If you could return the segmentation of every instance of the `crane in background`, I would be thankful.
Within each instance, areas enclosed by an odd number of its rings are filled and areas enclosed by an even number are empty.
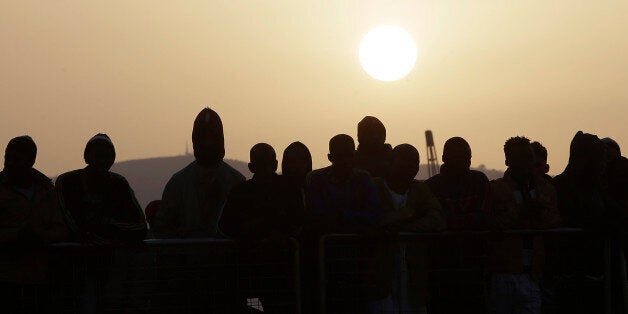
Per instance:
[[[427,151],[428,172],[429,178],[439,173],[440,167],[437,156],[435,144],[434,143],[433,134],[431,130],[427,130],[425,131]]]

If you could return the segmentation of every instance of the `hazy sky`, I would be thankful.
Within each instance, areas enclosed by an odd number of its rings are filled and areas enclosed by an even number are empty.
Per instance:
[[[388,128],[388,142],[394,145],[405,142],[417,145],[425,161],[424,130],[433,129],[439,155],[445,140],[453,135],[466,137],[473,148],[473,165],[485,164],[489,168],[504,168],[502,145],[508,137],[521,134],[542,142],[549,150],[549,160],[554,174],[562,171],[567,161],[569,142],[577,130],[615,138],[628,152],[628,1],[453,1],[295,1],[171,1],[0,0],[0,144],[3,149],[10,138],[28,133],[37,141],[39,152],[36,167],[50,175],[85,166],[82,157],[85,142],[98,131],[108,133],[116,145],[118,160],[182,154],[191,138],[192,121],[203,106],[210,106],[222,116],[227,144],[227,157],[247,160],[249,147],[258,142],[269,142],[280,153],[291,141],[300,140],[312,149],[315,167],[325,166],[328,139],[339,132],[356,136],[356,123],[367,114],[379,117]],[[396,24],[406,29],[415,39],[419,53],[418,65],[404,80],[385,83],[370,78],[359,65],[358,48],[361,39],[371,28],[383,24]]]

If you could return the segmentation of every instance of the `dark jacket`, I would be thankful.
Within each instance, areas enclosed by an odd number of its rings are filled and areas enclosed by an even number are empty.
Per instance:
[[[0,259],[0,281],[9,281],[19,283],[39,283],[44,280],[47,264],[44,251],[39,249],[46,243],[67,241],[68,231],[62,216],[52,182],[44,175],[33,169],[34,180],[32,197],[28,198],[9,185],[5,173],[0,171],[0,245],[4,246]]]
[[[283,177],[275,175],[271,182],[261,182],[255,178],[239,184],[232,189],[226,202],[220,222],[220,231],[230,237],[241,240],[261,240],[274,235],[278,235],[286,237],[296,236],[303,222],[304,208],[304,202],[301,188],[290,184]]]
[[[471,170],[466,174],[462,176],[456,176],[450,173],[445,164],[441,168],[441,173],[429,178],[426,182],[432,192],[440,202],[447,224],[448,230],[474,230],[485,229],[485,217],[488,212],[489,207],[488,202],[490,187],[488,178],[482,172]]]
[[[91,233],[110,241],[115,242],[141,241],[145,238],[147,230],[144,214],[136,199],[133,191],[124,177],[118,174],[110,172],[104,184],[105,189],[101,191],[90,191],[86,181],[86,173],[84,168],[59,175],[56,181],[57,191],[62,208],[71,231],[75,240],[79,240],[87,234]]]
[[[491,206],[490,216],[493,226],[502,230],[517,229],[544,229],[556,227],[561,224],[561,218],[558,212],[556,192],[553,186],[539,175],[533,178],[530,192],[532,200],[526,201],[520,197],[521,193],[525,193],[511,177],[507,169],[504,177],[491,182]],[[534,275],[539,275],[545,262],[545,251],[542,237],[532,237],[512,236],[495,242],[491,258],[491,264],[495,272],[518,273],[526,272],[528,266]],[[530,257],[530,265],[524,264],[524,249],[531,250]]]
[[[194,161],[180,171],[174,174],[167,184],[164,190],[159,210],[154,219],[154,233],[156,238],[188,238],[219,237],[218,224],[228,194],[235,185],[245,181],[244,176],[223,161],[219,164],[209,182],[203,178],[203,169]]]

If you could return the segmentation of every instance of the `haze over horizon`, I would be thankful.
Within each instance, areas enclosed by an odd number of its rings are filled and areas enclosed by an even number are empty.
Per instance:
[[[36,168],[51,176],[84,166],[83,151],[86,141],[99,131],[109,134],[117,149],[117,161],[184,154],[186,142],[191,146],[192,123],[197,113],[207,105],[222,115],[228,158],[247,161],[250,147],[259,142],[272,143],[279,155],[290,142],[300,140],[311,149],[315,167],[327,166],[327,141],[335,134],[346,133],[356,138],[356,125],[366,114],[378,117],[387,126],[387,142],[394,145],[406,142],[417,146],[425,163],[425,129],[433,130],[439,156],[445,140],[453,136],[464,136],[472,146],[474,167],[483,164],[488,168],[504,169],[503,142],[511,136],[523,135],[543,143],[549,149],[550,174],[560,173],[567,163],[569,144],[577,130],[612,138],[628,150],[628,57],[628,1],[531,1],[511,3],[496,1],[268,1],[262,2],[210,1],[56,1],[4,0],[0,2],[0,112],[0,144],[3,150],[10,138],[29,133],[39,146]],[[418,63],[406,78],[393,82],[379,82],[363,72],[358,59],[358,47],[363,35],[380,24],[395,24],[410,32],[418,48]]]

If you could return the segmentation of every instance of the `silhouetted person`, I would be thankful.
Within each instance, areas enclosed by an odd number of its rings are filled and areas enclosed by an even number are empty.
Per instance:
[[[606,169],[605,182],[606,189],[610,197],[614,199],[622,208],[624,212],[628,211],[628,159],[622,156],[620,147],[617,142],[610,138],[602,139],[606,146],[607,165]]]
[[[282,294],[282,291],[289,291],[289,280],[264,280],[264,278],[289,278],[285,275],[291,272],[286,267],[286,262],[290,261],[286,242],[288,237],[296,236],[302,225],[304,206],[301,189],[287,181],[282,177],[276,174],[278,164],[275,151],[268,143],[255,144],[251,150],[249,168],[253,174],[253,178],[234,187],[228,197],[220,222],[220,230],[226,235],[239,241],[243,249],[241,257],[246,263],[252,263],[256,265],[251,270],[252,281],[259,282],[262,289],[258,295],[250,295],[249,297],[261,296],[264,312],[273,313],[292,313],[295,305],[288,302],[291,295]]]
[[[535,157],[535,161],[534,166],[536,174],[551,182],[553,179],[548,174],[550,167],[547,163],[547,159],[548,155],[547,149],[540,143],[535,141],[531,143],[534,153]]]
[[[445,142],[442,156],[443,164],[440,169],[440,173],[426,180],[427,185],[440,202],[447,225],[447,229],[451,231],[481,230],[486,228],[486,215],[488,211],[489,181],[484,173],[470,169],[472,154],[471,148],[467,141],[460,137],[452,137]],[[454,313],[458,312],[477,313],[484,311],[483,292],[483,287],[476,284],[485,280],[481,272],[469,270],[481,269],[482,265],[478,262],[467,259],[465,264],[461,262],[468,256],[478,256],[484,253],[481,243],[474,238],[460,237],[438,239],[440,240],[430,242],[431,264],[434,269],[454,269],[458,271],[435,272],[431,281],[433,285],[429,306],[431,312],[440,313]]]
[[[154,200],[147,204],[147,205],[144,211],[146,218],[146,220],[150,228],[152,229],[154,218],[158,211],[160,206],[161,200]]]
[[[554,184],[558,193],[559,208],[567,226],[587,229],[596,231],[575,243],[568,243],[563,249],[569,253],[569,259],[579,261],[575,263],[564,260],[560,272],[567,275],[562,277],[574,278],[572,285],[577,285],[575,292],[557,288],[557,297],[560,307],[565,308],[564,313],[590,313],[599,310],[604,301],[603,296],[597,288],[603,283],[592,278],[604,278],[604,264],[602,258],[604,254],[604,242],[616,231],[625,230],[626,218],[618,202],[607,192],[605,172],[610,158],[614,153],[607,154],[608,146],[595,135],[578,131],[573,138],[570,145],[570,152],[568,164],[563,172],[554,178]],[[576,306],[572,302],[574,297],[581,300]],[[612,274],[609,279],[615,284],[615,278]],[[612,299],[617,300],[613,294]]]
[[[380,222],[385,228],[392,232],[436,232],[444,230],[446,226],[439,201],[431,192],[428,186],[423,182],[415,180],[420,165],[419,152],[411,144],[400,144],[393,149],[391,155],[391,165],[385,178],[377,178],[373,180],[382,202],[383,212]],[[391,296],[382,310],[388,313],[416,313],[425,312],[425,308],[427,293],[427,261],[424,247],[414,247],[410,255],[405,245],[397,245],[389,257],[394,259],[394,263],[385,262],[379,270],[392,278],[392,286],[389,279],[384,288],[391,288]],[[413,291],[408,291],[408,281],[415,283]],[[412,273],[412,280],[408,277]]]
[[[60,175],[56,180],[57,193],[74,239],[76,241],[86,242],[92,244],[104,244],[138,242],[145,238],[147,230],[144,214],[136,199],[133,191],[127,181],[123,176],[109,171],[115,160],[115,148],[109,137],[105,134],[97,134],[87,142],[84,152],[84,159],[87,165],[85,168],[72,171]]]
[[[375,117],[367,116],[358,123],[357,131],[358,135],[358,144],[355,160],[355,167],[367,171],[373,177],[381,177],[385,176],[390,165],[390,153],[392,149],[391,145],[385,143],[386,137],[386,131],[385,127],[381,121]]]
[[[23,301],[22,288],[31,288],[37,292],[37,298],[44,297],[41,285],[45,282],[47,263],[46,252],[44,246],[49,243],[65,241],[68,234],[52,183],[48,177],[33,168],[36,158],[37,148],[33,140],[28,136],[22,136],[11,139],[6,147],[4,158],[4,168],[0,175],[0,245],[3,253],[0,257],[0,306],[3,312],[18,312]],[[39,299],[39,303],[34,305],[34,312],[42,311],[46,308],[43,300]]]
[[[249,168],[253,174],[253,178],[234,187],[229,195],[220,223],[220,228],[223,233],[236,239],[248,241],[262,241],[274,240],[278,238],[295,236],[301,226],[304,208],[300,190],[289,183],[276,173],[278,164],[275,151],[268,143],[255,144],[251,150]]]
[[[316,236],[327,233],[358,233],[370,235],[378,234],[377,220],[382,211],[380,201],[375,188],[368,173],[354,168],[355,146],[353,139],[349,135],[341,134],[333,137],[330,141],[328,158],[333,165],[313,171],[307,176],[305,192],[308,215],[307,229]],[[370,276],[355,275],[349,282],[361,282],[359,289],[354,286],[346,286],[347,282],[332,280],[327,287],[331,290],[327,295],[334,297],[329,299],[329,311],[336,313],[364,313],[367,309],[370,301],[377,300],[384,298],[377,287],[362,285],[368,282],[373,282]],[[371,263],[380,250],[371,250],[367,256],[360,256],[362,265]]]
[[[221,120],[217,113],[206,107],[199,113],[194,122],[192,138],[195,160],[179,172],[175,173],[166,185],[164,190],[160,209],[155,217],[153,232],[157,238],[187,238],[219,236],[218,231],[218,223],[224,204],[231,189],[237,184],[245,181],[244,176],[223,161],[225,153],[223,127]]]
[[[308,148],[302,142],[293,142],[284,150],[281,167],[282,169],[282,175],[287,180],[293,184],[303,187],[305,183],[305,179],[307,174],[312,171],[312,157]]]
[[[375,225],[376,218],[382,213],[381,204],[374,186],[367,172],[354,168],[355,162],[355,145],[353,140],[349,135],[341,134],[333,137],[330,141],[328,158],[332,165],[328,167],[312,171],[306,179],[306,205],[310,214],[324,223],[320,225],[324,231],[346,233],[368,231]]]
[[[618,221],[617,205],[604,190],[604,174],[607,164],[606,146],[597,136],[579,131],[574,137],[571,143],[569,161],[564,172],[554,178],[554,183],[558,193],[559,208],[567,226],[572,227],[599,229],[606,229]]]
[[[488,209],[489,181],[484,173],[470,169],[472,155],[470,146],[462,137],[454,137],[447,140],[444,145],[442,158],[443,162],[439,173],[426,181],[432,192],[440,201],[447,224],[449,230],[485,229],[484,217]]]
[[[535,161],[534,152],[529,140],[524,137],[513,137],[506,141],[504,148],[507,169],[503,178],[491,181],[491,207],[490,214],[495,227],[503,230],[512,229],[544,229],[558,226],[560,222],[557,206],[556,191],[550,183],[535,172]],[[544,258],[543,242],[542,237],[522,236],[520,237],[507,237],[494,243],[494,249],[491,259],[494,272],[491,277],[489,296],[489,309],[495,313],[541,313],[541,294],[538,283]]]

